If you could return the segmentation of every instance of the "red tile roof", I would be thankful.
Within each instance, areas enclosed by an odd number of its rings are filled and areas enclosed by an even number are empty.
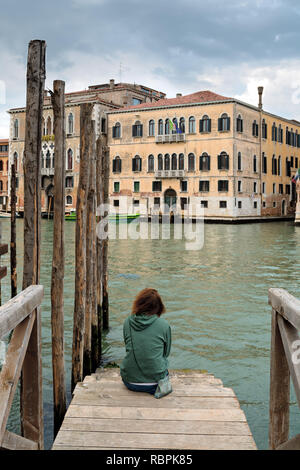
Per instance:
[[[138,105],[134,105],[121,109],[126,110],[156,107],[160,107],[181,105],[197,103],[218,101],[231,100],[232,98],[222,96],[210,91],[206,90],[207,91],[201,91],[186,95],[175,98],[164,98],[159,100],[155,102],[142,103]]]

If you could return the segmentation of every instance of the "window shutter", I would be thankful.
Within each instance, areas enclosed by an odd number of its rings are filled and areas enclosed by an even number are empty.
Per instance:
[[[132,160],[132,171],[135,171],[135,163],[136,161],[134,157]]]
[[[226,155],[225,160],[225,166],[228,171],[229,168],[229,155]]]
[[[113,172],[116,172],[116,161],[114,158],[113,163]]]
[[[200,129],[199,127],[200,132],[203,132],[203,120],[200,120]]]
[[[209,172],[210,169],[210,157],[208,154],[207,159],[207,166]]]
[[[218,169],[221,169],[221,155],[218,155]]]
[[[222,131],[223,130],[222,127],[222,118],[218,118],[218,131]]]
[[[138,126],[134,125],[132,127],[132,135],[134,138],[137,134],[137,127]]]
[[[119,171],[121,174],[122,168],[122,160],[120,159],[118,160],[119,164]]]
[[[230,130],[230,117],[228,117],[227,120],[227,130]]]
[[[208,122],[208,132],[211,132],[211,119],[209,119]]]
[[[138,126],[140,127],[140,131],[139,136],[143,136],[143,125]]]
[[[112,136],[114,139],[115,135],[115,127],[113,127],[112,130]]]
[[[203,160],[202,156],[200,156],[199,161],[199,168],[201,172],[203,169]]]

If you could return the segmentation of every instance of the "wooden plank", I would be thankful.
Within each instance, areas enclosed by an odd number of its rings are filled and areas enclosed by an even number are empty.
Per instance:
[[[5,254],[8,253],[8,244],[0,244],[0,256]]]
[[[32,285],[25,289],[12,299],[10,300],[4,305],[0,307],[0,339],[7,334],[12,330],[30,314],[35,308],[41,304],[43,297],[44,293],[44,289],[42,285]]]
[[[279,315],[273,308],[272,313],[271,344],[270,386],[269,421],[269,445],[270,449],[274,449],[284,442],[288,440],[289,432],[289,410],[290,388],[290,376],[289,369],[277,321]]]
[[[119,419],[75,418],[66,417],[62,425],[61,430],[72,430],[84,432],[88,431],[101,432],[123,432],[132,433],[130,432],[149,434],[158,432],[162,434],[201,434],[224,435],[252,435],[246,422],[233,422],[211,421],[186,421],[164,420],[145,420]]]
[[[6,276],[7,274],[7,267],[5,266],[0,266],[0,280]]]
[[[80,105],[80,160],[79,179],[77,193],[76,216],[75,259],[75,296],[73,330],[72,363],[72,370],[71,389],[73,390],[76,384],[83,379],[83,362],[86,300],[86,212],[89,176],[89,137],[92,127],[92,119],[91,121],[93,107],[93,103],[85,103]]]
[[[300,331],[300,300],[296,298],[283,289],[275,288],[270,288],[269,291],[269,303],[275,311],[276,311],[287,320],[296,328]]]
[[[65,365],[64,367],[64,283],[65,261],[65,245],[64,241],[65,227],[65,184],[66,186],[65,155],[65,81],[55,80],[52,85],[54,91],[51,95],[54,117],[55,153],[54,184],[54,205],[53,228],[53,251],[51,285],[51,316],[52,350],[53,389],[54,425],[54,436],[56,436],[64,417],[66,410]]]
[[[67,410],[66,417],[97,418],[111,418],[134,419],[175,420],[222,421],[236,421],[247,422],[243,411],[239,408],[215,409],[200,409],[188,408],[184,409],[174,408],[170,408],[136,407],[104,406],[96,405],[92,406],[73,404],[73,401]],[[155,403],[160,401],[154,399]]]
[[[2,443],[2,448],[6,450],[38,450],[38,445],[37,443],[23,437],[15,434],[6,430],[4,436]]]
[[[156,408],[178,408],[211,409],[217,409],[236,408],[240,406],[236,397],[193,397],[185,396],[177,397],[170,394],[158,400],[149,394],[142,394],[138,393],[134,396],[108,396],[108,394],[85,391],[84,393],[76,393],[73,399],[73,404],[84,404],[104,406],[109,406],[148,407],[152,406]],[[153,402],[155,399],[155,405]]]
[[[4,436],[7,422],[16,388],[19,380],[24,359],[35,319],[35,313],[33,312],[20,324],[15,328],[7,350],[6,359],[0,374],[0,445],[1,447]]]
[[[235,450],[239,449],[252,450],[256,449],[253,439],[249,436],[196,435],[152,434],[147,435],[145,440],[145,435],[140,433],[114,433],[96,432],[66,431],[60,431],[55,441],[53,448],[55,449],[58,445],[74,447],[78,445],[101,449],[116,447],[127,449],[138,449],[141,447],[151,449],[197,449],[201,450],[208,449],[213,450],[217,449],[222,450]]]
[[[300,342],[298,333],[297,329],[292,326],[289,322],[278,316],[278,324],[285,352],[286,357],[288,364],[291,377],[293,381],[295,391],[299,408],[300,406],[300,364],[298,364],[293,360],[293,356],[295,352],[295,346],[299,348]]]
[[[196,385],[185,386],[181,384],[177,385],[172,384],[173,389],[172,396],[199,396],[206,397],[204,396],[215,397],[223,396],[226,397],[235,397],[233,390],[228,388],[222,387],[214,387],[210,385]],[[101,383],[78,384],[74,391],[74,394],[79,393],[83,390],[95,390],[100,394],[107,394],[113,397],[124,396],[132,397],[134,399],[136,393],[129,390],[123,383],[108,384],[105,382]]]

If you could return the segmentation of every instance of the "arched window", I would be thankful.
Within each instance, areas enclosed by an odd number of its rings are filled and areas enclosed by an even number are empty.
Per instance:
[[[174,152],[174,154],[172,154],[171,163],[171,169],[173,170],[177,170],[177,156]]]
[[[241,152],[238,152],[238,171],[241,171],[242,169],[242,157]]]
[[[66,204],[68,205],[72,205],[72,196],[71,195],[67,195],[66,198]]]
[[[278,174],[280,177],[282,173],[281,162],[281,156],[279,156],[278,159]]]
[[[51,155],[49,149],[46,153],[46,168],[50,168],[51,166]]]
[[[272,173],[273,175],[277,175],[277,160],[274,154],[273,153],[272,162]]]
[[[113,159],[113,163],[112,168],[113,173],[121,173],[122,169],[122,162],[120,157],[118,156],[117,156]]]
[[[14,126],[13,137],[17,139],[19,136],[19,124],[18,119],[15,119],[14,124]]]
[[[185,154],[181,153],[179,155],[179,170],[184,170],[184,155]]]
[[[165,154],[164,159],[164,170],[170,170],[170,156],[169,154]]]
[[[172,134],[175,134],[179,132],[177,118],[175,118],[177,117],[173,118],[172,122],[173,122]]]
[[[290,162],[288,157],[286,157],[286,176],[290,177],[291,175],[291,167]]]
[[[14,152],[13,157],[13,162],[11,163],[15,164],[15,171],[18,171],[18,153],[16,152]]]
[[[240,114],[239,114],[236,120],[236,128],[237,132],[241,132],[242,134],[243,130],[243,120]]]
[[[112,131],[112,137],[115,138],[120,138],[121,136],[121,124],[118,122],[113,126]]]
[[[142,137],[143,135],[143,126],[140,121],[136,121],[134,125],[132,127],[132,136],[135,137]]]
[[[230,117],[225,113],[224,112],[218,120],[218,130],[221,131],[229,131],[230,129]]]
[[[165,121],[165,135],[168,135],[170,132],[170,125],[168,117]]]
[[[277,141],[277,128],[275,122],[273,122],[272,129],[272,141]]]
[[[163,170],[163,156],[164,155],[160,154],[158,156],[158,169],[159,171]]]
[[[255,119],[252,124],[252,134],[254,137],[258,137],[259,130],[258,125]]]
[[[199,161],[199,167],[200,171],[209,171],[210,169],[210,156],[205,152],[200,156]]]
[[[67,156],[67,168],[65,169],[69,170],[72,170],[73,168],[73,153],[72,149],[68,149]]]
[[[229,156],[226,152],[222,151],[218,156],[218,169],[221,170],[228,170],[229,168]]]
[[[148,156],[148,172],[154,172],[154,157],[152,154]]]
[[[140,156],[136,155],[132,160],[132,171],[141,171],[142,169],[142,161]]]
[[[65,183],[66,188],[73,188],[74,184],[73,176],[67,176],[66,179],[66,185]]]
[[[189,133],[195,133],[196,129],[195,123],[195,119],[194,116],[191,116],[189,119]]]
[[[265,119],[263,119],[262,122],[262,138],[268,139],[267,138],[267,125],[265,121]]]
[[[253,172],[255,172],[256,174],[257,170],[257,158],[255,154],[253,157]]]
[[[200,121],[200,126],[199,131],[204,133],[205,132],[211,132],[211,120],[208,115],[204,115]]]
[[[195,171],[195,155],[192,153],[191,152],[188,156],[188,171]]]
[[[3,171],[3,162],[4,161],[0,160],[0,171]]]
[[[46,129],[46,133],[47,135],[51,135],[52,133],[52,125],[50,115],[47,119]]]
[[[185,118],[183,117],[181,117],[179,123],[179,127],[182,133],[185,133]]]
[[[159,119],[158,124],[158,135],[163,135],[163,120],[161,119]]]
[[[68,116],[68,134],[73,134],[74,130],[74,118],[72,113],[71,112]]]
[[[155,124],[154,120],[151,119],[149,122],[149,136],[154,136],[155,134]]]

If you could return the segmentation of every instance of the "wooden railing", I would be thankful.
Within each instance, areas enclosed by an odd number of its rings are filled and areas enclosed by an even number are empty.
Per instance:
[[[270,380],[270,411],[269,434],[269,445],[270,449],[288,450],[300,450],[300,434],[289,440],[289,417],[290,395],[290,377],[292,379],[299,408],[300,406],[300,341],[298,333],[300,329],[300,301],[283,289],[269,288],[269,303],[272,307],[271,359]]]
[[[24,363],[28,345],[31,339],[32,333],[37,319],[40,315],[40,305],[42,301],[44,290],[42,285],[31,285],[6,303],[0,309],[0,340],[13,331],[8,347],[5,360],[0,375],[0,448],[8,449],[12,450],[19,449],[37,450],[43,448],[43,421],[42,416],[32,416],[36,407],[31,408],[29,402],[41,401],[41,389],[32,390],[31,384],[26,379],[26,370],[23,370],[22,392],[21,397],[27,395],[27,399],[23,404],[21,400],[21,411],[23,418],[26,422],[22,429],[30,427],[33,438],[23,437],[6,430],[6,426],[14,396]],[[31,354],[27,361],[26,367],[34,368],[36,362],[41,362],[41,343],[36,345],[36,354]]]

